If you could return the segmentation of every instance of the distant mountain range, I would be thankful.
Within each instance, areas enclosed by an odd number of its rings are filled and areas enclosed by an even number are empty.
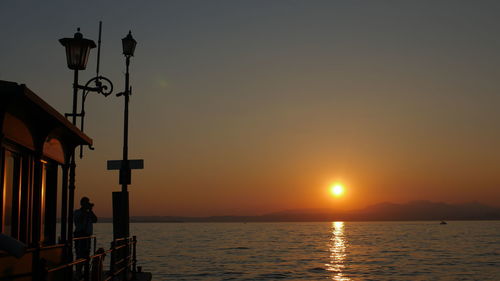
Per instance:
[[[158,216],[143,216],[131,217],[131,222],[230,222],[309,222],[332,221],[371,221],[424,220],[500,220],[500,208],[488,206],[478,203],[449,204],[447,203],[423,201],[413,201],[405,204],[387,203],[382,203],[370,206],[360,210],[350,211],[338,211],[330,209],[299,209],[277,212],[256,216],[220,216],[198,217]],[[99,221],[103,222],[109,222],[112,220],[104,218]]]

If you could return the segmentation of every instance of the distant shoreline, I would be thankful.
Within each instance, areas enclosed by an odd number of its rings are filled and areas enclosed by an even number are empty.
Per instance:
[[[132,216],[129,220],[133,223],[178,223],[201,222],[232,222],[239,223],[262,222],[321,222],[344,221],[363,222],[386,221],[487,221],[500,220],[500,208],[477,203],[449,204],[448,203],[424,201],[413,201],[404,204],[386,203],[376,204],[360,210],[348,211],[341,211],[330,209],[300,209],[288,210],[261,215],[249,216],[210,216],[200,217],[178,216]],[[112,218],[100,218],[98,222],[112,222]]]
[[[250,223],[312,223],[319,223],[323,222],[325,223],[337,221],[348,222],[439,222],[443,220],[418,219],[412,220],[344,220],[340,219],[336,220],[319,220],[313,221],[295,220],[283,221],[285,220],[277,221],[279,220],[271,221],[236,221],[214,221],[210,220],[182,221],[162,221],[156,220],[146,221],[144,220],[136,221],[132,219],[130,223],[170,223],[174,224],[183,223],[243,223],[241,224]],[[500,221],[500,217],[495,219],[456,219],[444,220],[448,222],[459,221]],[[96,223],[112,223],[112,218],[102,218]]]

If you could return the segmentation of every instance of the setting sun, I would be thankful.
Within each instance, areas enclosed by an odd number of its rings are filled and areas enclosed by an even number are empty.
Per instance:
[[[337,184],[339,183],[332,185],[330,189],[331,194],[337,197],[341,196],[344,192],[344,188],[342,184]]]

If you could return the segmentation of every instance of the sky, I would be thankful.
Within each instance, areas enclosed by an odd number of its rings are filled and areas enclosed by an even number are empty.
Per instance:
[[[358,209],[375,203],[426,200],[454,203],[471,201],[500,206],[500,13],[500,3],[496,1],[366,1],[225,0],[128,1],[4,1],[0,2],[0,79],[24,84],[62,113],[71,111],[73,73],[66,66],[64,49],[57,39],[73,36],[78,26],[85,37],[97,41],[99,20],[103,22],[101,74],[112,80],[117,92],[124,89],[125,62],[121,49],[121,39],[131,30],[138,43],[131,64],[131,84],[129,158],[145,160],[145,169],[133,171],[130,193],[131,215],[207,216],[212,215],[255,215],[290,209],[313,208]],[[123,98],[91,94],[86,101],[86,134],[93,138],[95,150],[85,152],[84,158],[78,160],[76,197],[87,196],[96,204],[95,211],[100,216],[111,216],[111,192],[120,190],[117,171],[106,171],[106,161],[121,159],[123,126]],[[93,50],[86,70],[80,73],[80,84],[94,77],[97,53]],[[345,186],[345,195],[335,198],[327,191],[337,181]]]

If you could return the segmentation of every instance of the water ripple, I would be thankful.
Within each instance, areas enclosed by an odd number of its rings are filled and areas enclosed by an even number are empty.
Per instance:
[[[143,270],[152,272],[155,280],[294,280],[500,280],[500,221],[486,222],[451,222],[443,228],[435,222],[372,222],[318,223],[255,223],[239,224],[235,223],[131,224],[131,230],[138,238],[138,261]],[[112,236],[112,224],[95,224],[95,231],[98,237],[99,247],[106,247]]]

